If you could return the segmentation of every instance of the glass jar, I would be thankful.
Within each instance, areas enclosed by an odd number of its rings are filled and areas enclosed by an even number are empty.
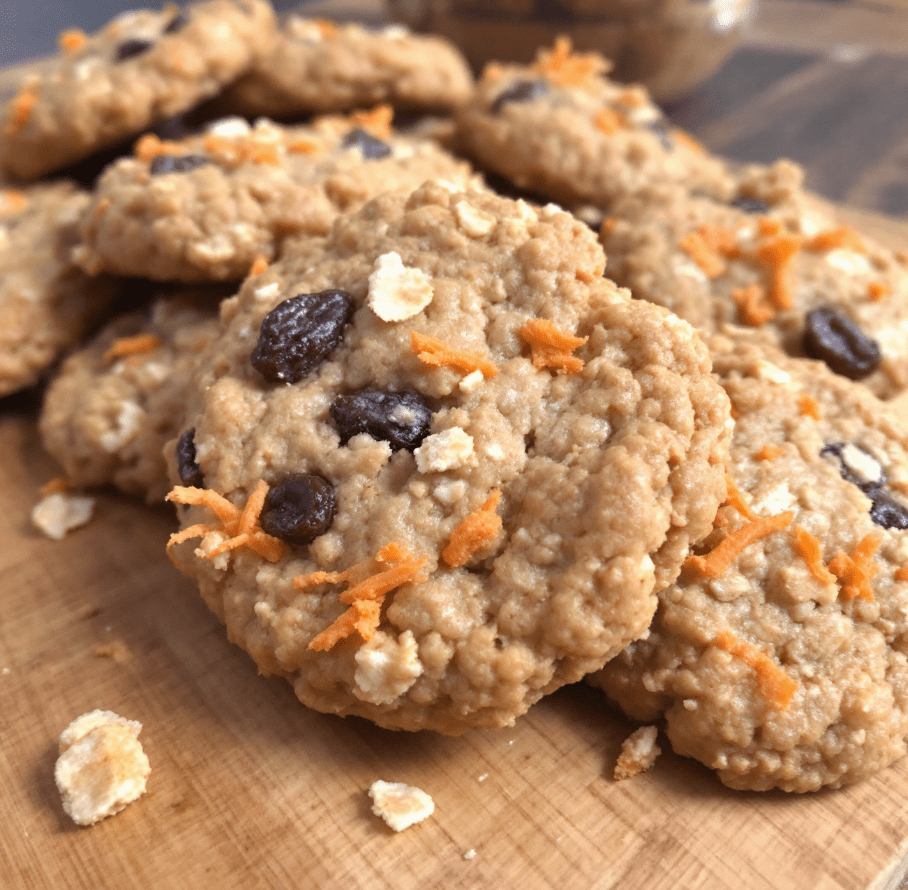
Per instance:
[[[390,17],[416,30],[443,34],[459,46],[477,72],[490,60],[524,63],[532,61],[539,47],[551,45],[558,34],[568,35],[577,51],[597,51],[615,64],[611,74],[616,80],[644,84],[658,102],[671,102],[689,94],[718,70],[737,45],[756,0],[491,0],[387,0]]]

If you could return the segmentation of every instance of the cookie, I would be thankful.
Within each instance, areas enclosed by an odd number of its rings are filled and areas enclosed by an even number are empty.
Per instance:
[[[137,142],[135,153],[112,164],[100,178],[82,229],[83,244],[75,255],[84,268],[167,281],[242,280],[257,259],[272,260],[287,236],[325,234],[338,211],[356,206],[387,189],[417,186],[427,179],[442,178],[465,185],[473,176],[469,166],[429,141],[392,134],[389,107],[382,107],[347,118],[323,118],[307,127],[282,127],[261,118],[253,128],[239,117],[215,122],[205,134],[175,142],[163,142],[150,135]]]
[[[77,225],[90,201],[89,195],[72,184],[61,182],[16,189],[0,189],[0,395],[6,395],[36,383],[44,372],[69,348],[78,342],[104,314],[119,292],[119,286],[109,277],[89,278],[73,264],[70,254],[78,240]]]
[[[676,182],[692,190],[719,197],[729,196],[733,184],[721,160],[711,156],[685,132],[672,127],[641,87],[628,87],[605,78],[609,64],[596,54],[572,54],[568,39],[560,39],[551,50],[540,52],[534,65],[487,66],[470,101],[457,112],[458,136],[467,152],[483,167],[500,174],[522,189],[530,190],[569,207],[588,203],[605,209],[620,196],[635,193],[652,182]]]
[[[151,307],[124,315],[109,323],[88,345],[71,355],[62,365],[47,389],[38,425],[45,448],[62,467],[70,484],[80,487],[110,484],[129,494],[140,496],[150,503],[162,503],[170,487],[162,447],[183,430],[185,394],[202,351],[218,333],[217,297],[227,295],[198,288],[157,300]]]
[[[648,722],[663,714],[672,748],[715,769],[723,782],[736,789],[807,791],[844,785],[872,775],[905,754],[908,720],[908,437],[866,388],[835,375],[819,362],[790,358],[777,350],[718,336],[711,341],[715,369],[731,400],[735,423],[729,466],[728,499],[717,515],[714,531],[687,561],[678,582],[659,593],[660,606],[650,632],[592,678],[633,717]]]
[[[286,118],[316,112],[336,112],[388,103],[397,108],[421,111],[449,110],[465,102],[472,91],[473,77],[463,57],[451,43],[439,37],[415,35],[400,25],[373,31],[358,24],[341,24],[289,14],[282,22],[268,53],[243,77],[224,92],[219,104],[237,114]]]
[[[707,334],[729,322],[756,329],[791,355],[821,359],[836,373],[862,382],[881,398],[894,397],[908,385],[908,255],[894,253],[838,221],[828,205],[801,187],[802,170],[790,162],[781,161],[770,167],[752,166],[741,173],[735,195],[729,203],[691,194],[684,188],[661,183],[617,203],[600,231],[608,258],[608,275],[640,297],[665,306]]]
[[[360,715],[386,727],[457,734],[473,726],[508,726],[540,697],[596,668],[648,627],[656,589],[675,576],[691,541],[707,532],[724,491],[723,460],[730,424],[726,397],[711,376],[706,349],[686,323],[619,290],[602,276],[605,256],[588,227],[553,205],[541,210],[482,191],[460,192],[448,183],[428,183],[415,191],[387,194],[338,219],[327,239],[301,239],[222,307],[225,329],[201,363],[186,417],[195,459],[172,459],[173,500],[188,505],[168,552],[264,673],[286,676],[302,702],[322,712]]]
[[[60,35],[60,54],[33,74],[26,75],[15,94],[0,110],[0,171],[14,178],[31,179],[53,172],[96,151],[115,144],[207,99],[245,71],[268,47],[274,28],[274,14],[267,0],[206,0],[181,9],[173,4],[160,12],[137,10],[120,15],[92,37],[74,29]]]

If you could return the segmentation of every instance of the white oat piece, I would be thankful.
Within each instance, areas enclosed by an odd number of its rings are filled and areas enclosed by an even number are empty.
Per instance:
[[[138,739],[142,726],[139,722],[126,719],[111,711],[96,710],[77,717],[62,733],[59,740],[60,754],[55,766],[55,781],[61,794],[64,811],[79,825],[90,825],[118,812],[145,793],[150,764]]]
[[[91,519],[96,501],[93,497],[70,494],[66,492],[55,492],[46,496],[34,506],[31,517],[33,525],[48,537],[54,540],[62,540],[69,531],[87,524]]]
[[[372,811],[382,818],[394,831],[399,832],[429,817],[434,811],[435,805],[430,795],[418,788],[401,783],[392,783],[378,780],[371,785],[368,793],[373,801]]]

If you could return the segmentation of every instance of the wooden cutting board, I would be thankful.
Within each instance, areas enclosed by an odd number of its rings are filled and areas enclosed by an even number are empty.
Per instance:
[[[564,690],[538,705],[512,729],[478,732],[459,738],[382,731],[363,721],[321,715],[300,706],[285,682],[258,677],[250,659],[230,643],[193,588],[168,563],[163,546],[175,523],[169,508],[152,509],[115,493],[100,493],[93,522],[56,543],[34,532],[28,519],[40,486],[58,472],[40,448],[34,421],[34,398],[0,402],[0,784],[6,816],[0,838],[0,886],[20,888],[357,888],[431,890],[459,888],[646,888],[650,890],[864,890],[897,887],[908,842],[908,759],[875,778],[844,790],[803,796],[730,792],[699,764],[665,753],[649,773],[618,784],[610,778],[620,744],[634,727],[607,708],[600,693],[582,685]],[[74,826],[62,811],[52,775],[59,733],[76,715],[99,707],[144,724],[141,738],[152,765],[147,795],[118,815],[87,829]],[[413,783],[433,795],[437,812],[427,821],[396,835],[371,813],[367,789],[375,779]],[[895,243],[908,244],[908,224],[854,213],[860,226]],[[126,645],[128,661],[99,655],[113,641]]]

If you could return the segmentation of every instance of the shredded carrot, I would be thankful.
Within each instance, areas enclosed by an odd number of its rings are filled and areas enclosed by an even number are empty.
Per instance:
[[[824,585],[835,583],[836,577],[827,569],[822,560],[822,548],[819,540],[800,526],[796,526],[792,531],[796,551],[806,564],[810,572],[817,581]]]
[[[868,284],[868,299],[873,302],[877,302],[892,294],[893,290],[891,286],[884,282],[875,281]]]
[[[616,218],[604,218],[600,227],[600,238],[603,239],[607,238],[612,232],[618,221]]]
[[[701,231],[693,231],[684,236],[679,242],[679,246],[686,252],[709,278],[716,278],[724,272],[726,267],[723,258],[708,244]]]
[[[288,153],[305,154],[313,154],[318,152],[322,147],[322,143],[318,140],[313,138],[302,136],[292,138],[287,144],[286,149]]]
[[[586,342],[588,338],[580,338],[561,331],[552,321],[544,319],[531,319],[522,326],[519,332],[521,336],[531,347],[531,361],[537,369],[551,368],[560,373],[579,373],[585,364],[582,360],[569,354]]]
[[[354,112],[349,118],[354,125],[364,128],[378,139],[387,139],[391,134],[391,129],[394,113],[392,106],[385,104],[381,104],[368,111]]]
[[[815,420],[821,420],[822,416],[819,403],[815,398],[806,394],[800,397],[798,401],[798,406],[801,414],[812,418]]]
[[[451,346],[443,341],[421,334],[415,331],[411,331],[411,349],[424,364],[434,367],[451,367],[465,375],[477,370],[487,379],[496,375],[498,370],[494,363],[480,353]]]
[[[442,559],[449,565],[455,568],[463,566],[472,556],[492,543],[502,526],[502,519],[496,512],[502,493],[496,489],[479,509],[468,514],[453,531],[448,544],[442,552]]]
[[[638,87],[632,86],[622,92],[617,98],[617,102],[630,108],[639,108],[647,105],[647,98],[643,91]]]
[[[267,258],[262,255],[258,255],[253,262],[249,272],[249,276],[256,276],[262,274],[268,267],[269,263]]]
[[[755,671],[758,689],[763,697],[774,707],[780,710],[787,709],[799,685],[795,680],[788,676],[778,663],[755,646],[736,637],[728,631],[722,631],[712,640],[712,645],[727,652]]]
[[[764,216],[757,217],[757,224],[759,235],[764,238],[776,236],[780,234],[782,230],[782,225],[779,220]]]
[[[145,162],[149,162],[159,155],[168,154],[182,154],[185,150],[179,143],[170,141],[163,141],[154,134],[148,133],[141,136],[134,145],[133,152],[136,158]]]
[[[901,567],[894,573],[894,577],[896,581],[903,582],[908,581],[908,567]]]
[[[805,249],[817,252],[825,252],[837,249],[848,249],[860,252],[866,252],[866,244],[859,234],[850,227],[845,226],[821,232],[806,241],[804,245]]]
[[[878,568],[869,561],[880,545],[880,539],[872,533],[863,537],[848,555],[841,551],[828,563],[829,570],[838,578],[842,597],[847,601],[856,598],[873,601],[873,591],[869,581],[878,573]]]
[[[775,460],[783,454],[783,450],[777,446],[767,444],[762,447],[759,452],[756,452],[755,459],[759,461],[768,461]]]
[[[333,22],[327,19],[321,18],[316,18],[314,23],[323,38],[328,38],[336,36],[339,32],[337,25]]]
[[[494,61],[487,63],[483,70],[481,77],[482,81],[494,83],[501,79],[503,75],[503,69],[500,63]]]
[[[596,126],[599,130],[607,135],[612,135],[627,127],[627,119],[619,112],[609,108],[604,108],[596,114],[595,119]]]
[[[10,189],[0,192],[0,215],[4,215],[21,212],[26,207],[28,202],[24,192],[17,190]]]
[[[62,476],[58,476],[51,479],[40,488],[40,494],[44,497],[69,490],[70,484],[68,480]]]
[[[772,516],[758,518],[729,533],[712,551],[704,556],[693,555],[688,557],[684,564],[685,568],[692,570],[704,577],[715,578],[721,577],[741,552],[750,545],[776,531],[786,528],[791,522],[794,516],[793,510]]]
[[[610,65],[597,54],[577,54],[573,52],[572,43],[569,37],[561,35],[556,38],[552,50],[543,49],[539,51],[534,67],[535,71],[547,77],[552,83],[566,87],[579,87],[591,84],[596,76],[607,71]]]
[[[141,333],[137,335],[116,339],[105,352],[103,358],[105,363],[110,364],[122,357],[152,352],[160,347],[162,343],[159,337],[151,333]]]
[[[85,32],[79,29],[70,29],[61,32],[58,38],[58,44],[61,49],[67,52],[74,52],[82,48],[87,41],[87,36]]]
[[[279,166],[281,162],[280,155],[277,145],[273,143],[267,143],[255,141],[251,141],[246,148],[245,158],[253,163],[264,164],[275,166]]]
[[[37,102],[37,97],[34,92],[24,88],[11,103],[11,109],[7,123],[4,129],[4,135],[12,135],[26,125]]]
[[[767,302],[765,289],[756,283],[743,287],[732,290],[732,298],[737,306],[741,320],[745,324],[752,327],[758,327],[771,320],[775,315],[776,310]]]
[[[755,252],[755,257],[768,265],[770,276],[770,283],[767,295],[772,305],[781,310],[791,309],[793,305],[793,299],[785,279],[788,266],[801,247],[802,242],[800,236],[792,234],[780,234],[770,238],[758,246]]]
[[[725,476],[727,495],[725,504],[732,507],[743,516],[747,519],[751,521],[759,519],[759,516],[748,506],[730,474],[726,472]]]
[[[400,545],[393,542],[381,549],[375,558],[354,565],[342,572],[316,572],[295,577],[292,582],[297,589],[306,589],[319,583],[347,583],[351,585],[339,597],[340,602],[350,607],[327,628],[310,641],[308,648],[318,651],[330,649],[338,642],[356,632],[367,642],[379,626],[380,612],[386,595],[401,585],[420,580],[421,569],[426,565],[426,558],[416,558]]]
[[[671,132],[674,139],[681,144],[694,151],[700,154],[706,154],[706,150],[701,143],[697,140],[687,131],[679,128],[673,128]]]

